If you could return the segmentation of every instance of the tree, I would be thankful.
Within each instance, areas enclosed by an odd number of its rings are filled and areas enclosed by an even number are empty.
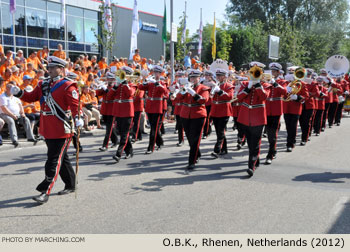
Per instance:
[[[94,44],[94,46],[100,46],[100,48],[102,53],[102,55],[104,51],[109,52],[109,55],[111,55],[111,52],[116,39],[115,32],[111,31],[108,31],[110,30],[106,28],[106,22],[104,18],[105,15],[108,10],[110,10],[112,16],[112,20],[114,20],[115,15],[113,11],[112,7],[105,6],[104,2],[101,2],[99,8],[101,16],[101,17],[98,22],[99,27],[99,31],[93,28],[90,29],[93,31],[96,38],[98,42],[98,45]],[[115,10],[116,12],[116,8],[114,8]]]

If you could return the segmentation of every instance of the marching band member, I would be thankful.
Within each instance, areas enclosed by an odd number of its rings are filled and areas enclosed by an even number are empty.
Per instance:
[[[340,126],[342,115],[342,113],[345,101],[345,97],[349,94],[349,83],[345,79],[339,78],[338,77],[337,81],[340,85],[341,91],[339,94],[339,101],[337,109],[335,115],[335,124],[338,126]]]
[[[324,84],[327,89],[328,94],[325,99],[325,108],[322,119],[322,124],[321,131],[324,132],[326,127],[326,120],[327,120],[330,107],[330,106],[333,102],[333,92],[331,92],[332,87],[331,86],[331,80],[328,76],[327,78],[327,72],[323,72],[322,73],[322,69],[321,72],[320,76],[324,77]],[[325,71],[325,69],[323,70]]]
[[[314,132],[316,136],[319,136],[321,129],[322,123],[322,119],[323,115],[325,112],[325,99],[328,95],[328,89],[323,85],[324,79],[324,77],[323,76],[319,76],[316,78],[316,82],[318,86],[318,88],[320,92],[319,97],[317,97],[316,96],[315,101],[317,104],[317,109],[315,114],[314,123]]]
[[[241,104],[238,100],[234,100],[231,105],[232,107],[232,114],[234,121],[233,130],[237,129],[238,133],[237,134],[237,150],[239,150],[245,145],[246,141],[246,139],[243,131],[239,122],[238,121],[238,117],[241,106]],[[237,76],[236,80],[234,83],[234,97],[237,97],[237,95],[241,88],[241,81],[245,81],[249,78]]]
[[[297,131],[297,127],[299,118],[302,112],[302,104],[304,100],[308,98],[308,92],[304,82],[300,81],[302,87],[298,94],[291,94],[292,88],[287,85],[287,94],[290,98],[289,100],[285,100],[283,106],[284,119],[285,121],[287,132],[287,152],[292,152],[293,148],[295,147]],[[286,76],[286,80],[290,83],[295,80],[295,76],[290,74]],[[295,71],[302,71],[298,67]]]
[[[305,87],[307,88],[309,95],[305,100],[305,101],[302,105],[302,112],[300,116],[299,121],[302,132],[301,141],[300,145],[302,146],[306,145],[307,142],[310,134],[310,130],[312,129],[312,120],[313,114],[315,109],[317,109],[315,102],[315,98],[320,96],[320,92],[318,86],[315,82],[312,82],[312,79],[307,79],[305,83]]]
[[[211,107],[212,101],[212,97],[209,97],[209,98],[205,105],[207,112],[207,117],[206,117],[204,129],[203,134],[203,139],[205,139],[211,134],[212,130],[211,123],[212,119],[210,116]],[[214,75],[213,71],[207,70],[204,73],[204,78],[205,78],[201,84],[203,84],[209,87],[210,88],[215,84]]]
[[[135,87],[130,84],[127,79],[125,79],[120,82],[118,81],[113,87],[111,91],[109,91],[113,93],[114,100],[113,111],[113,115],[116,119],[116,125],[118,134],[120,134],[120,141],[116,153],[113,157],[116,162],[120,161],[123,151],[125,151],[125,159],[133,158],[133,149],[131,141],[129,136],[131,129],[134,115],[134,111],[133,98],[135,91]],[[124,66],[120,69],[128,75],[132,75],[133,71],[130,67]]]
[[[48,57],[48,69],[50,78],[40,81],[32,92],[21,91],[18,87],[12,87],[12,93],[16,96],[27,102],[31,102],[40,101],[41,105],[40,128],[40,134],[45,137],[45,141],[48,148],[47,159],[45,166],[45,179],[35,188],[42,194],[33,198],[33,200],[41,204],[46,203],[48,200],[53,187],[59,174],[65,185],[65,189],[57,194],[62,195],[67,194],[75,191],[75,174],[68,156],[67,152],[74,130],[73,118],[75,118],[75,127],[83,127],[83,120],[78,116],[80,112],[78,107],[79,101],[79,95],[76,83],[62,77],[64,74],[64,69],[67,63],[65,60],[52,56]]]
[[[217,137],[216,143],[214,147],[214,151],[210,154],[215,158],[218,158],[218,155],[222,155],[227,154],[227,142],[226,138],[225,133],[226,126],[232,113],[232,108],[231,104],[233,97],[233,85],[227,82],[227,71],[223,69],[216,69],[216,79],[218,80],[218,84],[213,87],[211,93],[212,97],[212,101],[210,115],[213,121]]]
[[[183,145],[184,143],[184,131],[181,120],[180,115],[182,107],[181,99],[180,99],[177,95],[183,87],[184,86],[178,83],[179,78],[183,78],[185,74],[185,73],[181,71],[177,71],[176,74],[174,84],[169,88],[172,93],[170,97],[172,101],[172,103],[174,107],[174,114],[176,118],[176,122],[175,131],[177,132],[178,136],[178,141],[177,146],[179,147]]]
[[[134,142],[138,140],[142,140],[142,134],[140,130],[140,127],[141,115],[144,110],[144,100],[145,92],[138,87],[143,84],[139,83],[137,85],[137,89],[136,91],[133,99],[134,99],[133,103],[134,107],[134,120],[132,132],[132,137],[131,141]],[[143,79],[145,80],[148,74],[148,70],[142,70],[143,72]]]
[[[164,104],[163,99],[168,97],[168,91],[164,84],[160,80],[161,73],[164,71],[162,67],[155,65],[153,69],[155,79],[148,79],[141,84],[138,89],[142,90],[147,91],[146,109],[145,110],[148,116],[149,121],[151,125],[149,144],[147,150],[144,154],[151,154],[154,150],[155,144],[157,144],[157,149],[160,149],[164,144],[163,139],[160,133],[160,129],[162,117],[164,110]]]
[[[269,150],[266,159],[265,164],[269,165],[276,156],[277,152],[276,147],[277,143],[277,139],[280,122],[281,115],[283,114],[283,98],[286,94],[285,83],[286,81],[281,78],[279,78],[282,67],[279,63],[275,62],[269,64],[269,68],[271,71],[273,78],[271,81],[272,85],[269,88],[269,95],[266,101],[266,105],[267,121],[266,130],[269,143]]]
[[[101,85],[99,89],[95,91],[97,96],[102,96],[102,101],[101,105],[100,112],[106,125],[106,129],[105,136],[103,142],[102,147],[99,148],[100,151],[106,151],[108,147],[108,143],[110,138],[112,142],[112,148],[116,146],[118,140],[115,127],[113,126],[114,124],[115,119],[113,115],[114,95],[114,93],[110,91],[113,87],[115,83],[116,78],[114,73],[110,72],[107,72],[106,76],[106,80],[107,84]]]
[[[259,80],[249,80],[241,83],[242,87],[237,97],[242,103],[238,117],[238,122],[240,123],[247,140],[249,151],[248,168],[247,172],[249,176],[253,176],[255,169],[259,166],[259,162],[260,146],[263,128],[267,121],[266,115],[265,102],[269,94],[269,90],[267,88],[269,84],[265,84]],[[251,62],[250,65],[252,68],[257,67],[261,69],[266,66],[259,62]]]
[[[182,108],[180,114],[181,119],[185,132],[187,138],[190,146],[190,150],[188,163],[187,170],[193,170],[201,155],[199,147],[202,133],[207,115],[205,104],[209,98],[209,88],[201,84],[200,85],[200,80],[201,72],[198,70],[192,69],[189,74],[190,82],[194,85],[192,86],[186,85],[183,91],[178,94],[182,103]]]
[[[333,126],[335,119],[337,109],[339,102],[339,95],[342,94],[342,86],[340,82],[341,79],[339,77],[335,82],[332,78],[331,81],[331,87],[332,87],[331,91],[333,94],[333,103],[330,104],[328,116],[328,125],[330,129]]]

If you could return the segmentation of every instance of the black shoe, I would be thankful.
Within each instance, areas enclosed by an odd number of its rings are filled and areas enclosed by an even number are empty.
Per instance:
[[[109,147],[111,148],[115,148],[117,145],[118,144],[113,144]]]
[[[267,134],[265,133],[264,132],[262,136],[265,138],[267,137]]]
[[[325,128],[321,128],[321,132],[324,132],[325,130]]]
[[[100,147],[99,150],[105,152],[103,151],[107,151],[107,147],[103,146],[104,147]]]
[[[208,137],[204,135],[202,138],[202,139],[206,139]]]
[[[11,144],[13,144],[15,148],[19,146],[19,143],[16,141],[15,141]]]
[[[125,156],[125,159],[129,159],[133,157],[134,153],[133,155],[133,152],[130,153]]]
[[[26,141],[31,142],[33,142],[33,145],[36,145],[38,141],[39,140],[33,139],[29,139]]]
[[[135,143],[136,141],[135,137],[134,139],[133,137],[130,141],[132,142],[130,143]]]
[[[32,199],[37,202],[41,204],[43,204],[47,202],[49,198],[49,195],[48,195],[44,193],[41,194],[41,195],[33,197]]]
[[[147,135],[149,133],[147,133],[143,131],[140,133],[143,134]]]
[[[336,123],[336,126],[340,126],[340,123]]]
[[[65,189],[63,190],[58,192],[58,195],[64,195],[69,194],[75,192],[75,189]]]
[[[193,169],[194,171],[195,165],[196,164],[190,164],[192,165],[188,165],[186,168],[186,170],[192,171]]]
[[[239,150],[243,147],[242,146],[241,144],[237,144],[237,150]]]
[[[119,157],[115,155],[112,157],[117,163],[120,161],[120,157]]]
[[[162,149],[162,146],[164,145],[160,145],[156,147],[156,149],[157,151]]]
[[[332,128],[332,125],[329,125],[329,128]]]
[[[177,134],[179,132],[176,130],[175,129],[174,134]]]
[[[318,136],[321,134],[317,133],[314,135]]]
[[[287,147],[287,152],[292,152],[293,147],[292,149],[292,147]]]
[[[251,168],[247,169],[247,172],[250,177],[252,177],[254,175],[255,169],[254,168]]]
[[[244,146],[246,144],[246,140],[244,140],[241,145]]]
[[[176,144],[178,146],[176,147],[181,147],[184,143],[185,142],[180,142]]]
[[[36,139],[38,141],[42,141],[46,139],[42,136],[37,136]]]
[[[220,151],[219,155],[224,155],[228,154],[228,151],[227,150],[223,150],[221,151]]]
[[[269,165],[272,164],[272,159],[270,158],[266,158],[265,165]]]
[[[147,150],[145,153],[145,155],[152,154],[154,152],[150,150]]]
[[[215,158],[215,159],[219,157],[218,153],[213,152],[212,151],[211,156]]]
[[[304,142],[303,140],[300,144],[301,146],[305,146],[306,144],[305,140]]]

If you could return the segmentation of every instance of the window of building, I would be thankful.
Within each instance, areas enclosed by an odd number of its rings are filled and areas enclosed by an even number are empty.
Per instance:
[[[25,16],[24,7],[21,7],[17,6],[16,8],[15,17],[15,34],[18,35],[26,36],[25,18]],[[11,18],[13,17],[10,14]]]
[[[47,1],[43,0],[32,0],[28,1],[28,0],[26,2],[26,6],[28,7],[35,8],[39,9],[46,10],[46,5]]]
[[[3,4],[1,5],[2,11],[2,21],[3,33],[8,34],[13,34],[12,27],[12,17],[10,13],[10,9],[8,4]]]
[[[70,6],[66,6],[68,16],[69,15],[77,16],[82,17],[84,17],[84,10],[81,8],[74,7]]]
[[[86,18],[98,20],[98,13],[97,11],[85,10],[84,11],[84,17]]]
[[[47,2],[47,7],[48,11],[50,11],[61,12],[62,8],[61,4],[59,3]]]
[[[41,10],[26,8],[26,12],[27,32],[29,37],[34,37],[47,38],[47,26],[46,15],[46,11],[41,11]]]
[[[65,35],[64,32],[64,27],[61,27],[61,14],[52,12],[53,13],[49,12],[48,15],[48,21],[49,37],[50,39],[63,40],[64,40]]]
[[[84,22],[83,18],[68,16],[67,19],[68,38],[69,41],[82,42],[84,42]]]
[[[95,35],[96,32],[98,35],[98,21],[96,20],[89,19],[85,19],[85,42],[88,43],[98,43],[97,39]]]

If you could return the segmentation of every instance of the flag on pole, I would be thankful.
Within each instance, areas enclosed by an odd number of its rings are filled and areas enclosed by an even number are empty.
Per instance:
[[[186,40],[186,13],[187,15],[186,7],[187,3],[185,1],[185,5],[184,20],[184,27],[183,27],[181,40],[182,44],[184,44]]]
[[[202,36],[203,30],[202,15],[202,8],[201,10],[200,22],[199,31],[199,40],[198,51],[198,55],[201,55],[202,47]]]
[[[16,12],[16,0],[10,0],[10,13],[13,14]]]
[[[214,61],[216,57],[216,27],[215,12],[214,15],[214,21],[213,28],[211,36],[212,50],[212,57]]]
[[[104,14],[105,28],[108,32],[112,32],[112,19],[111,4],[111,0],[105,0],[104,5],[105,10]]]
[[[60,26],[63,27],[65,26],[65,20],[66,0],[61,0],[62,7],[61,14],[61,21]]]
[[[130,51],[129,60],[132,60],[133,58],[134,52],[136,48],[137,50],[137,35],[139,31],[140,27],[139,22],[138,10],[137,5],[137,0],[134,0],[133,18],[132,25],[131,40]]]
[[[167,24],[166,9],[166,4],[164,0],[164,10],[163,23],[162,38],[162,39],[165,43],[167,40]]]

